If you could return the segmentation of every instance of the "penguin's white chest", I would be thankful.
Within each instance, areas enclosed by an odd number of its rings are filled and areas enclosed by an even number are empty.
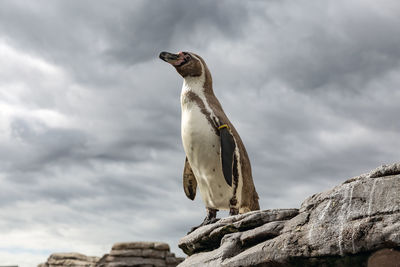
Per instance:
[[[205,114],[202,113],[200,108],[195,102],[190,102],[182,105],[182,115],[181,130],[183,145],[190,164],[197,181],[201,196],[207,207],[218,209],[229,209],[229,202],[233,194],[233,190],[225,181],[222,171],[220,152],[220,140],[213,128],[210,124]]]

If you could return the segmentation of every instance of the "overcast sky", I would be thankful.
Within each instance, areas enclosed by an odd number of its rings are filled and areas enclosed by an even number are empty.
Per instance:
[[[113,243],[124,241],[163,241],[169,243],[173,252],[182,255],[176,243],[190,228],[203,220],[206,213],[199,194],[193,202],[186,198],[182,188],[182,173],[185,156],[180,138],[180,94],[182,79],[171,66],[157,58],[160,51],[191,51],[203,56],[213,75],[215,93],[241,136],[251,159],[254,179],[262,209],[298,207],[307,196],[330,188],[350,177],[366,172],[382,164],[397,162],[400,158],[400,2],[393,0],[218,1],[4,1],[0,4],[0,265],[13,264],[30,267],[45,261],[50,253],[75,251],[100,256],[109,251]]]

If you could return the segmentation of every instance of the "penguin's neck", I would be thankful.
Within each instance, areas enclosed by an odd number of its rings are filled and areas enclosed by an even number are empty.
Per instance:
[[[184,78],[181,95],[183,95],[189,92],[195,93],[196,94],[200,96],[204,96],[205,92],[204,83],[205,85],[205,76],[203,73],[201,76],[193,77],[189,76]]]
[[[216,97],[209,94],[212,93],[212,87],[208,88],[207,85],[211,87],[211,83],[206,82],[206,77],[203,73],[201,76],[193,77],[186,77],[184,80],[181,93],[181,108],[183,113],[187,112],[191,113],[192,109],[196,108],[204,109],[202,112],[213,115],[214,113],[210,106],[209,101],[210,97]]]
[[[210,95],[214,95],[212,85],[212,80],[211,75],[207,67],[201,65],[202,69],[202,74],[199,76],[190,76],[184,77],[183,85],[182,87],[181,96],[189,92],[195,93],[196,95],[201,96]]]
[[[212,80],[211,75],[208,69],[205,65],[201,64],[202,71],[200,76],[190,76],[184,77],[184,79],[181,94],[181,105],[182,111],[190,109],[190,108],[196,101],[195,99],[199,100],[203,103],[197,103],[197,105],[205,106],[209,113],[213,113],[209,105],[208,100],[211,97],[215,97],[213,93],[212,84]]]

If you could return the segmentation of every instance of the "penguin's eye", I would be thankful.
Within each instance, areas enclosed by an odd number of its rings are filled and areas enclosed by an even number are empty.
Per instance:
[[[186,61],[192,60],[191,59],[191,58],[190,54],[185,54],[184,57]]]

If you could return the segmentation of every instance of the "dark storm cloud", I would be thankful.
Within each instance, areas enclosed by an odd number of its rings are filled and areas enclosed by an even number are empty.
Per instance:
[[[170,101],[165,100],[171,96],[171,92],[156,92],[160,96],[155,99],[149,96],[154,96],[151,90],[158,90],[159,84],[141,79],[139,74],[130,72],[124,75],[126,65],[133,65],[156,57],[162,49],[175,49],[177,43],[185,42],[198,48],[207,46],[211,36],[204,33],[215,31],[214,37],[234,39],[241,35],[242,29],[235,22],[238,16],[244,25],[248,17],[246,9],[240,5],[229,8],[222,2],[211,6],[208,1],[192,3],[185,1],[161,1],[156,5],[146,1],[129,1],[121,2],[117,5],[110,1],[99,4],[92,1],[70,1],[38,2],[28,4],[16,1],[4,2],[1,11],[1,29],[8,41],[20,49],[44,58],[68,71],[78,82],[92,84],[97,88],[105,88],[112,91],[109,98],[112,116],[107,109],[104,120],[114,120],[116,130],[123,124],[123,131],[118,139],[100,149],[94,148],[89,156],[102,160],[142,160],[147,158],[149,147],[176,149],[178,138],[170,138],[180,133],[174,129],[179,129],[179,113],[178,106],[169,105]],[[133,89],[129,74],[139,83]],[[87,105],[96,105],[95,100],[87,98]],[[138,116],[137,109],[146,110],[143,116]],[[150,100],[157,109],[148,109]],[[130,125],[125,124],[134,118]],[[127,116],[130,112],[134,116]]]
[[[177,241],[190,227],[199,223],[204,215],[204,207],[199,192],[194,202],[188,200],[182,190],[182,170],[185,157],[180,138],[180,106],[179,97],[182,80],[172,67],[156,58],[161,50],[192,50],[204,58],[212,72],[216,93],[229,117],[239,131],[251,158],[254,178],[262,208],[298,207],[304,198],[384,163],[398,161],[399,129],[398,121],[400,72],[399,25],[400,4],[392,0],[382,4],[372,1],[253,1],[249,2],[217,1],[38,1],[32,2],[2,1],[0,11],[0,54],[4,63],[0,66],[0,186],[4,192],[0,197],[0,208],[6,219],[0,221],[3,247],[13,246],[38,247],[61,251],[75,251],[99,255],[107,251],[113,242],[138,240],[158,240],[170,243],[174,252],[178,252]],[[44,233],[39,239],[34,233]],[[23,241],[15,233],[25,237]]]
[[[229,63],[234,68],[244,68],[243,74],[250,78],[251,85],[259,87],[269,80],[278,80],[295,90],[310,91],[341,90],[350,94],[362,91],[367,84],[397,68],[400,62],[400,49],[398,45],[400,38],[398,25],[400,21],[398,15],[400,11],[398,5],[391,1],[385,1],[386,4],[378,5],[371,2],[366,3],[361,1],[329,1],[323,4],[314,1],[310,4],[304,4],[303,0],[295,3],[289,1],[267,1],[248,6],[250,11],[254,20],[247,24],[245,34],[239,39],[244,45],[230,44],[229,50],[224,51],[223,55],[232,54],[238,58]],[[238,83],[241,76],[233,77],[233,83]],[[220,57],[219,61],[224,63],[224,58]]]
[[[175,45],[184,43],[188,46],[194,46],[198,49],[207,47],[214,37],[238,40],[248,17],[248,13],[245,7],[241,5],[228,6],[227,1],[220,1],[214,4],[210,1],[193,2],[192,1],[159,1],[155,4],[148,1],[122,1],[117,5],[112,1],[104,1],[100,4],[94,1],[40,1],[27,4],[19,1],[10,1],[1,3],[3,7],[0,12],[0,29],[13,44],[25,50],[37,53],[51,61],[64,66],[81,82],[94,83],[98,86],[115,86],[119,84],[109,74],[113,64],[134,65],[157,57],[161,49],[177,49]],[[236,23],[239,17],[241,24]]]
[[[176,49],[177,44],[183,43],[187,46],[194,46],[198,49],[207,47],[214,37],[219,34],[222,39],[238,40],[242,36],[243,28],[248,18],[248,12],[244,5],[235,5],[230,8],[227,8],[228,1],[220,1],[211,5],[212,1],[191,2],[189,1],[162,1],[155,5],[147,1],[142,3],[133,15],[124,17],[123,28],[118,29],[118,31],[110,31],[111,40],[120,40],[124,38],[125,42],[117,42],[109,52],[119,62],[125,62],[128,64],[153,58],[159,53],[161,48],[168,49]],[[216,32],[211,35],[207,35],[205,31]],[[239,17],[243,24],[236,23]],[[143,16],[143,10],[147,11]]]
[[[2,146],[2,151],[0,154],[3,168],[10,172],[17,171],[32,172],[42,168],[49,164],[53,164],[57,162],[62,163],[65,159],[67,163],[70,158],[79,157],[85,146],[85,134],[77,130],[56,128],[50,128],[40,122],[31,120],[30,122],[23,118],[14,118],[10,124],[10,134],[12,145]],[[15,179],[19,179],[17,176]]]
[[[359,91],[373,79],[398,66],[400,57],[400,49],[398,45],[400,38],[399,30],[397,26],[400,21],[399,18],[382,17],[378,10],[371,10],[358,14],[343,12],[331,17],[326,10],[317,15],[321,22],[315,25],[310,33],[304,36],[294,33],[296,43],[292,44],[293,40],[288,38],[282,48],[274,74],[289,82],[290,85],[301,90],[323,89],[332,88],[347,91],[351,90]],[[293,32],[300,29],[293,25]]]

